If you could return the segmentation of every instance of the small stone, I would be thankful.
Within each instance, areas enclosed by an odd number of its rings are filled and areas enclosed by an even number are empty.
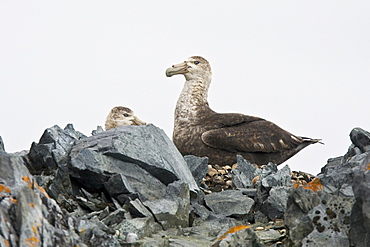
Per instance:
[[[126,237],[126,242],[129,243],[133,243],[137,241],[138,239],[138,238],[137,234],[133,233],[128,233]]]

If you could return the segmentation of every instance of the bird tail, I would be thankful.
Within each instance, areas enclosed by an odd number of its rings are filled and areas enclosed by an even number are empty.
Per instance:
[[[321,143],[319,144],[326,145],[322,142],[320,141],[323,139],[316,139],[305,137],[300,136],[301,139],[305,142],[310,142],[312,144],[317,143]]]

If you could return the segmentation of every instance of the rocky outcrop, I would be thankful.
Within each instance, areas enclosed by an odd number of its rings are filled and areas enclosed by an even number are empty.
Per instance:
[[[98,129],[88,137],[77,131],[70,124],[63,129],[58,126],[47,128],[38,142],[32,144],[30,150],[12,154],[6,153],[0,136],[0,246],[250,246],[365,246],[369,243],[370,207],[368,202],[370,187],[370,134],[359,128],[353,129],[350,134],[352,144],[344,156],[330,159],[317,176],[299,172],[292,172],[288,166],[279,169],[273,163],[263,167],[255,166],[240,156],[232,167],[217,168],[209,164],[207,157],[181,156],[174,145],[161,129],[150,124],[139,126],[125,126],[105,131]],[[223,173],[229,182],[224,187],[213,182],[222,179]]]

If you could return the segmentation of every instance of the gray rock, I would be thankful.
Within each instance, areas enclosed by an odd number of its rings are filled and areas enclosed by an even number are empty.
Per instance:
[[[226,238],[222,239],[216,246],[222,247],[241,246],[251,246],[260,247],[265,246],[264,244],[259,242],[256,234],[252,229],[248,228],[249,229],[244,229],[236,232],[227,234]]]
[[[237,155],[237,159],[238,167],[230,172],[233,174],[233,185],[237,188],[249,188],[253,186],[252,183],[253,178],[260,175],[261,174],[261,170],[252,165],[249,161],[245,160],[241,155]]]
[[[26,181],[31,180],[32,176],[28,170],[22,157],[16,156],[10,154],[4,153],[0,153],[0,184],[1,184],[9,188],[9,193],[12,197],[17,198],[19,190],[28,184]]]
[[[243,195],[242,192],[233,190],[228,190],[217,193],[213,193],[205,196],[205,200],[206,204],[214,213],[219,214],[226,216],[230,216],[232,215],[236,216],[247,215],[254,203],[254,200],[248,197]]]
[[[314,226],[314,230],[301,241],[306,246],[332,246],[345,247],[350,246],[348,237],[350,226],[350,216],[354,200],[351,198],[339,196],[324,193],[321,197],[321,203],[308,212],[307,214]]]
[[[199,157],[191,155],[185,155],[184,158],[196,182],[199,187],[201,186],[201,182],[205,175],[207,174],[208,170],[208,158],[206,157]]]
[[[3,140],[1,136],[0,137],[0,152],[5,152],[5,149]]]
[[[263,187],[267,189],[277,186],[288,186],[286,187],[292,186],[290,171],[290,169],[288,165],[284,166],[281,170],[277,170],[277,165],[270,163],[262,170],[262,173],[260,179],[261,182]]]
[[[71,157],[69,172],[71,176],[86,188],[93,191],[97,191],[105,189],[111,196],[117,198],[121,204],[125,203],[130,198],[134,199],[139,197],[141,201],[152,200],[163,198],[166,192],[166,187],[163,183],[136,164],[122,161],[102,154],[87,148],[74,153]]]
[[[0,210],[1,220],[5,225],[1,229],[2,234],[11,246],[22,246],[37,245],[42,241],[43,246],[75,246],[73,245],[85,246],[76,232],[75,224],[77,220],[61,209],[34,180],[32,176],[27,169],[21,157],[3,153],[0,156],[0,184],[4,186],[4,191],[1,191],[2,199],[0,202]]]
[[[162,226],[165,229],[178,226],[185,227],[189,226],[190,199],[190,194],[188,186],[184,182],[176,181],[167,187],[165,196],[161,199],[144,201],[143,203],[153,214],[155,218]]]
[[[342,156],[334,159],[329,159],[327,164],[321,169],[321,173],[317,175],[321,182],[323,186],[323,190],[328,193],[337,194],[342,190],[342,194],[348,194],[348,191],[345,193],[346,187],[351,186],[354,180],[354,172],[359,166],[362,162],[365,157],[366,157],[366,153],[361,153],[363,154],[356,155],[349,158],[348,160],[344,160]],[[350,192],[348,196],[353,196]]]
[[[185,161],[170,139],[166,135],[164,131],[151,124],[138,126],[124,126],[112,129],[78,141],[74,146],[71,152],[71,158],[75,157],[83,150],[88,149],[125,162],[129,162],[138,165],[165,184],[167,185],[177,180],[181,180],[185,182],[189,185],[190,190],[196,193],[198,191],[198,187]]]
[[[269,191],[269,195],[267,199],[262,206],[262,211],[268,216],[270,220],[280,219],[284,219],[284,214],[286,210],[287,206],[287,202],[290,194],[291,187],[281,186],[277,186],[273,188]]]
[[[368,152],[366,157],[363,161],[359,168],[355,173],[355,177],[353,185],[353,188],[355,199],[356,200],[351,212],[350,219],[350,238],[352,246],[367,246],[370,242],[370,200],[369,202],[370,194],[370,174],[369,170],[370,166],[370,152]]]
[[[353,144],[357,147],[363,152],[365,152],[370,151],[370,133],[360,128],[354,128],[350,133],[350,138]]]
[[[288,231],[288,246],[301,246],[302,240],[309,234],[314,230],[314,226],[311,220],[306,214],[320,203],[320,199],[318,195],[314,192],[310,190],[299,187],[293,190],[289,197],[287,204],[287,208],[286,212],[284,216],[284,221]]]
[[[161,230],[162,230],[162,228],[158,223],[154,222],[152,217],[145,217],[147,218],[142,218],[124,219],[121,223],[114,227],[115,231],[119,234],[118,239],[122,241],[125,241],[127,236],[129,233],[133,233],[137,235],[139,239],[141,239]]]
[[[209,216],[211,212],[204,206],[196,203],[197,204],[191,205],[191,211],[203,220],[206,220]]]
[[[50,128],[46,129],[39,141],[39,143],[32,143],[32,144],[28,157],[30,161],[28,168],[33,175],[40,174],[48,175],[50,174],[54,174],[58,167],[62,167],[66,165],[69,159],[68,155],[75,141],[85,137],[83,134],[74,130],[73,125],[69,124],[64,128],[66,129],[62,129],[56,125]]]
[[[285,237],[279,233],[279,231],[272,229],[267,229],[265,230],[259,231],[255,231],[255,233],[257,236],[259,240],[259,242],[261,242],[265,244],[273,243],[278,241]]]

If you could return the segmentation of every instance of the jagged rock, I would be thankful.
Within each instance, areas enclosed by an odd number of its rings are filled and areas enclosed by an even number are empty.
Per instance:
[[[5,152],[5,149],[3,140],[1,136],[0,137],[0,152]]]
[[[353,144],[357,147],[363,152],[365,152],[370,151],[370,133],[360,128],[354,128],[350,133],[350,138]]]
[[[217,243],[212,247],[221,247],[240,246],[250,246],[261,247],[265,246],[264,244],[259,242],[256,234],[252,229],[248,228],[246,229],[242,229],[242,230],[227,234],[225,238],[223,239],[218,243]]]
[[[265,230],[259,231],[255,231],[255,235],[256,233],[258,240],[259,238],[259,242],[261,242],[265,244],[268,244],[276,242],[284,238],[284,235],[281,235],[279,231],[272,229],[267,229]]]
[[[106,191],[113,197],[117,198],[123,205],[129,198],[134,199],[138,197],[143,201],[163,198],[166,192],[166,185],[137,165],[132,163],[122,161],[102,154],[87,148],[72,155],[69,167],[69,173],[75,180],[79,181],[80,185],[89,190],[96,191]]]
[[[185,155],[184,158],[196,182],[199,187],[201,186],[201,183],[203,178],[208,171],[208,158],[206,157],[199,157],[191,155]]]
[[[2,198],[0,202],[0,210],[1,220],[4,224],[1,229],[2,237],[1,239],[5,246],[37,246],[42,242],[42,246],[85,246],[76,232],[75,224],[77,220],[64,211],[60,209],[54,200],[50,198],[44,190],[36,183],[26,167],[22,157],[4,153],[0,155],[0,182]]]
[[[340,193],[348,196],[353,197],[353,193],[349,190],[348,191],[348,186],[351,186],[354,180],[354,172],[359,166],[363,160],[367,155],[366,153],[362,153],[349,158],[350,159],[346,160],[342,157],[338,157],[334,159],[329,159],[327,164],[321,169],[321,173],[317,175],[321,182],[323,186],[325,192],[335,194]]]
[[[246,196],[244,196],[242,192],[234,190],[228,190],[217,193],[213,193],[205,196],[205,200],[206,204],[214,213],[223,215],[228,216],[234,215],[236,216],[247,215],[254,203],[254,200]]]
[[[158,223],[154,222],[154,221],[152,217],[147,217],[143,218],[124,219],[121,223],[114,227],[115,230],[118,234],[118,239],[122,241],[125,241],[127,236],[129,233],[133,233],[137,235],[139,239],[149,236],[154,233],[159,231],[163,229]]]
[[[284,166],[283,168],[279,170],[277,169],[277,165],[270,163],[263,169],[260,178],[261,183],[264,188],[269,189],[276,186],[284,186],[288,187],[292,186],[291,176],[290,173],[290,169],[288,165]]]
[[[237,156],[237,162],[238,166],[236,169],[232,170],[233,178],[233,183],[236,188],[249,188],[253,186],[252,181],[253,179],[261,174],[261,170],[253,166],[249,161],[245,160],[242,156],[238,155]]]
[[[350,238],[352,246],[367,246],[370,242],[370,200],[369,202],[370,194],[370,152],[368,152],[366,157],[363,161],[359,168],[355,173],[355,177],[353,185],[354,196],[356,200],[351,212],[350,219]]]
[[[288,198],[290,194],[291,187],[281,186],[277,186],[270,189],[268,198],[265,201],[262,206],[262,210],[265,214],[265,215],[269,217],[270,220],[279,219],[283,219],[285,211],[286,211]]]
[[[75,131],[72,124],[68,124],[65,129],[61,129],[60,127],[56,125],[50,128],[46,129],[38,143],[33,142],[28,156],[30,163],[26,165],[33,175],[44,173],[42,174],[48,175],[53,174],[57,169],[57,167],[61,167],[66,165],[68,161],[68,155],[75,141],[85,137],[84,135],[79,132]]]
[[[24,163],[22,157],[16,156],[10,154],[4,153],[0,153],[0,187],[1,185],[5,186],[3,190],[0,190],[0,192],[5,192],[10,191],[5,195],[17,198],[19,190],[28,184],[25,182],[25,178],[30,179],[31,175]]]
[[[166,185],[180,179],[189,185],[190,190],[196,193],[198,191],[198,187],[182,156],[171,141],[162,130],[151,124],[138,126],[125,126],[112,129],[81,140],[77,141],[71,152],[72,159],[84,150],[88,149],[95,152],[100,153],[118,160],[136,164]]]
[[[301,246],[301,242],[307,235],[313,231],[314,227],[312,222],[307,213],[315,207],[320,203],[320,199],[318,195],[314,192],[310,190],[306,189],[302,187],[298,187],[292,191],[288,199],[286,212],[284,216],[284,221],[287,227],[289,239],[288,238],[289,246]]]
[[[179,226],[184,227],[189,226],[190,199],[190,194],[188,186],[183,182],[177,181],[168,185],[164,198],[153,200],[144,201],[143,204],[150,209],[157,221],[161,224],[164,229],[167,229],[171,227]]]
[[[354,198],[351,198],[323,193],[320,199],[321,203],[308,212],[307,214],[314,226],[314,230],[301,241],[307,246],[332,246],[345,247],[350,246],[348,237],[350,228],[349,221],[352,207],[354,202]]]

